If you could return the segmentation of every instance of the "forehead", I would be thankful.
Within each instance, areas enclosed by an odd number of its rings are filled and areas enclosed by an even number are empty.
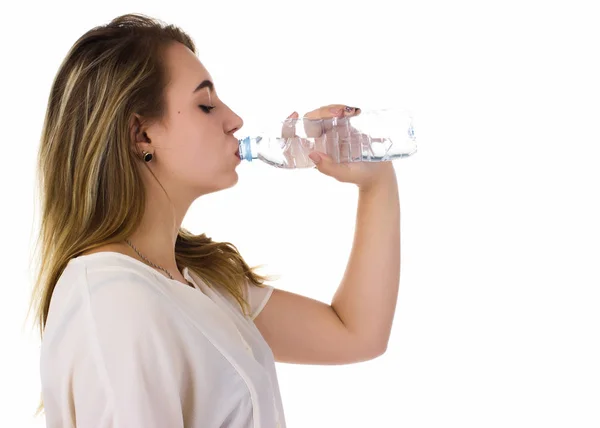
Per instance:
[[[179,93],[185,96],[191,97],[194,90],[201,81],[206,80],[212,80],[210,75],[196,55],[181,43],[174,43],[168,47],[165,53],[165,60],[169,75],[169,82],[167,91],[173,93]]]

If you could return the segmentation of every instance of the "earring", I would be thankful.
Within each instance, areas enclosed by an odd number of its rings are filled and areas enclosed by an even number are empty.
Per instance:
[[[145,151],[142,152],[143,156],[143,160],[148,163],[149,162],[153,159],[153,155],[152,154]]]

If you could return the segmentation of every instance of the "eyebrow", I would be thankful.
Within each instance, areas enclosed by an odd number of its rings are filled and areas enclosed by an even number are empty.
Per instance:
[[[211,92],[214,91],[214,84],[209,80],[204,80],[199,84],[193,92],[194,93],[195,93],[204,88],[207,87]]]

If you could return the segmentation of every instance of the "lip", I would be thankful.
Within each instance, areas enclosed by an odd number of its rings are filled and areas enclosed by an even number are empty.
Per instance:
[[[239,140],[235,139],[232,141],[234,149],[235,150],[234,153],[237,157],[240,157],[240,144]]]

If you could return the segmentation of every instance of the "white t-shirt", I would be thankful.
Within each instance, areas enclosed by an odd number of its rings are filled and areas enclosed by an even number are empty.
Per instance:
[[[244,290],[252,309],[252,317],[245,317],[237,303],[231,296],[210,287],[186,268],[182,273],[196,288],[169,279],[141,261],[117,252],[99,252],[72,259],[59,279],[53,294],[41,347],[41,380],[47,427],[52,428],[174,428],[178,427],[209,428],[263,428],[286,427],[273,355],[253,321],[268,300],[273,289],[248,286]]]

